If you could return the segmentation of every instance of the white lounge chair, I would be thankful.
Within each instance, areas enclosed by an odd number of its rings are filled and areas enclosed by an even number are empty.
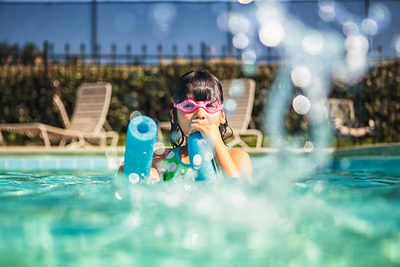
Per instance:
[[[241,139],[241,135],[252,135],[257,136],[256,149],[261,149],[262,139],[263,136],[260,130],[254,129],[248,129],[250,123],[254,100],[255,84],[254,80],[250,79],[235,79],[231,80],[222,80],[221,83],[223,89],[224,101],[224,109],[226,110],[227,114],[228,125],[233,129],[233,140],[229,141],[228,146],[240,145],[242,147],[246,148],[250,147]]]
[[[3,137],[1,131],[13,132],[26,135],[32,138],[39,136],[44,142],[47,149],[51,148],[51,144],[50,140],[55,141],[60,141],[59,146],[63,147],[68,141],[72,142],[68,145],[70,148],[79,147],[88,147],[92,145],[86,140],[98,140],[101,147],[107,146],[107,138],[112,138],[111,146],[116,146],[118,141],[119,135],[113,131],[106,120],[110,102],[112,90],[111,84],[107,83],[84,83],[77,89],[76,98],[76,102],[71,121],[69,121],[65,108],[60,99],[56,94],[54,97],[54,103],[59,109],[65,129],[51,126],[40,123],[26,123],[0,124],[0,144],[5,146]]]
[[[361,137],[371,132],[374,128],[374,121],[372,120],[369,121],[369,126],[363,127],[353,128],[355,122],[355,118],[354,105],[352,100],[344,99],[340,99],[330,98],[328,100],[330,116],[333,118],[335,126],[338,132],[338,138],[340,139],[342,135],[348,135],[356,137]]]

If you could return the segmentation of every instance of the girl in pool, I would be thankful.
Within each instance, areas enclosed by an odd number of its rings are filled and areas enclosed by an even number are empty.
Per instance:
[[[249,155],[243,150],[235,148],[228,148],[225,144],[223,139],[228,125],[225,113],[223,109],[223,97],[222,86],[216,77],[204,70],[194,70],[183,75],[179,80],[176,86],[174,97],[174,106],[169,115],[171,123],[171,132],[170,139],[173,149],[166,149],[164,153],[159,155],[155,153],[153,159],[150,178],[160,182],[160,176],[165,180],[169,180],[178,175],[184,178],[187,170],[191,169],[187,144],[187,140],[190,135],[195,132],[200,132],[205,139],[212,145],[214,152],[214,157],[213,161],[217,169],[224,172],[227,176],[236,178],[243,177],[251,178],[252,174],[252,164]],[[123,170],[122,164],[119,171]]]

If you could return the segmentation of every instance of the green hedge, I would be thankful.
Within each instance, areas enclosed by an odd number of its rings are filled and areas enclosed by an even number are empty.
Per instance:
[[[267,102],[268,91],[277,69],[276,65],[262,65],[244,68],[242,64],[234,60],[209,60],[204,67],[202,60],[194,61],[179,60],[155,66],[124,66],[80,65],[48,64],[47,69],[38,59],[35,66],[14,65],[0,67],[0,123],[19,123],[40,122],[55,126],[62,127],[59,115],[52,103],[53,94],[59,94],[67,110],[68,116],[72,115],[77,87],[84,82],[106,81],[112,83],[113,89],[110,107],[107,119],[114,130],[125,134],[130,115],[133,111],[138,110],[158,121],[168,121],[167,115],[172,106],[172,99],[175,85],[180,76],[193,69],[204,68],[212,73],[220,80],[227,79],[251,77],[256,83],[255,98],[252,116],[253,126],[264,131],[262,116],[263,108]],[[382,67],[372,70],[363,81],[361,86],[350,87],[335,82],[332,97],[353,99],[359,126],[365,125],[371,117],[375,122],[377,127],[375,135],[378,141],[385,142],[400,141],[400,90],[399,86],[400,74],[398,62],[392,62]],[[287,114],[286,127],[289,133],[307,133],[307,124],[303,117],[290,110]],[[297,94],[294,89],[293,95]]]
[[[17,123],[40,122],[56,126],[62,127],[59,115],[52,103],[53,94],[59,94],[66,108],[68,115],[72,115],[77,87],[84,82],[106,81],[112,83],[113,89],[111,102],[107,120],[116,132],[125,132],[131,112],[137,110],[159,121],[168,121],[167,115],[172,106],[175,84],[182,75],[190,70],[204,67],[201,61],[187,62],[177,60],[173,63],[156,66],[128,66],[78,65],[49,65],[46,78],[44,65],[32,66],[1,66],[0,71],[1,75],[0,84],[0,97],[2,105],[0,112],[0,123]],[[255,125],[259,127],[261,120],[262,108],[266,100],[266,93],[275,72],[276,66],[259,66],[258,70],[254,77],[257,83],[255,103],[253,114]],[[218,78],[223,79],[242,78],[247,76],[245,70],[234,61],[216,62],[210,61],[206,68]]]

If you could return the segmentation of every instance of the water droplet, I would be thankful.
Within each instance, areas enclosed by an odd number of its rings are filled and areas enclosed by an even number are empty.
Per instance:
[[[228,99],[224,101],[224,108],[225,108],[227,112],[232,112],[236,110],[237,104],[235,100],[231,99]]]
[[[335,5],[333,1],[320,1],[318,2],[319,8],[319,15],[321,19],[327,22],[333,21],[335,18]]]
[[[355,23],[351,22],[347,22],[345,23],[344,23],[342,28],[343,32],[346,36],[356,35],[359,34],[359,29],[357,25]]]
[[[131,173],[129,176],[129,181],[134,184],[137,184],[140,180],[140,179],[139,175],[135,173]]]
[[[349,168],[351,164],[351,161],[349,159],[345,158],[341,160],[340,161],[339,166],[340,164],[341,169],[345,170]]]
[[[232,82],[230,87],[229,90],[229,94],[233,97],[237,98],[242,96],[245,90],[245,87],[243,83],[239,81],[237,82]]]
[[[318,4],[319,8],[323,11],[326,12],[330,12],[334,11],[335,5],[336,4],[332,1],[319,1]]]
[[[312,142],[310,141],[306,141],[304,146],[303,149],[304,151],[308,153],[313,151],[314,146]]]
[[[247,47],[249,43],[249,39],[243,34],[238,34],[234,36],[232,41],[234,46],[238,49],[243,49]]]
[[[153,9],[153,18],[159,23],[170,23],[175,19],[176,15],[176,8],[174,4],[168,3],[159,3],[161,4],[156,4]]]
[[[181,137],[181,133],[177,131],[172,131],[171,136],[173,140],[178,141]]]
[[[367,52],[369,48],[368,40],[363,36],[361,35],[354,35],[347,37],[345,41],[345,48],[347,52],[352,52],[350,51],[358,52],[367,53]]]
[[[237,1],[241,4],[248,4],[254,1],[252,0],[239,0]]]
[[[115,195],[118,200],[122,200],[122,198],[118,192],[117,190],[115,193]]]
[[[319,11],[319,15],[322,20],[328,22],[330,22],[334,20],[336,15],[334,11],[326,12],[320,9]]]
[[[201,155],[197,154],[195,156],[194,154],[193,160],[193,164],[195,168],[199,168],[200,164],[201,166],[202,159]]]
[[[217,18],[217,25],[220,30],[224,31],[228,31],[227,24],[228,26],[228,17],[229,19],[228,13],[224,12],[225,13],[221,13]]]
[[[266,46],[270,47],[274,47],[280,44],[284,39],[285,35],[285,31],[282,25],[282,24],[277,21],[268,21],[264,23],[263,23],[259,31],[259,37],[261,42]]]
[[[297,67],[292,70],[291,75],[292,80],[295,85],[302,88],[308,87],[311,83],[312,79],[312,75],[310,71],[307,67]]]
[[[236,35],[237,34],[244,34],[250,30],[251,25],[248,19],[241,15],[237,14],[232,14],[229,16],[228,27],[229,31]]]
[[[255,64],[257,59],[257,58],[256,54],[252,51],[247,51],[242,54],[242,61],[246,64]]]
[[[311,105],[310,100],[306,97],[302,95],[299,95],[294,98],[292,106],[296,113],[303,115],[307,113],[310,109]]]
[[[139,111],[135,111],[133,112],[132,112],[130,116],[130,120],[131,120],[137,117],[142,117],[142,115]],[[142,121],[139,119],[138,123],[139,123]]]
[[[324,44],[324,40],[322,35],[317,31],[309,31],[305,37],[303,39],[302,44],[303,50],[307,53],[311,55],[317,55],[321,53]]]
[[[373,36],[377,33],[378,29],[377,23],[372,19],[368,18],[367,18],[362,21],[361,29],[362,27],[363,32],[371,36]]]

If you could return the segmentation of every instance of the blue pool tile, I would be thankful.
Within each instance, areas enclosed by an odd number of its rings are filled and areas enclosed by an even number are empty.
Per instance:
[[[59,169],[59,164],[57,164],[57,161],[60,161],[56,158],[44,158],[46,159],[42,159],[40,166],[42,170],[43,169],[47,170],[50,169]]]

